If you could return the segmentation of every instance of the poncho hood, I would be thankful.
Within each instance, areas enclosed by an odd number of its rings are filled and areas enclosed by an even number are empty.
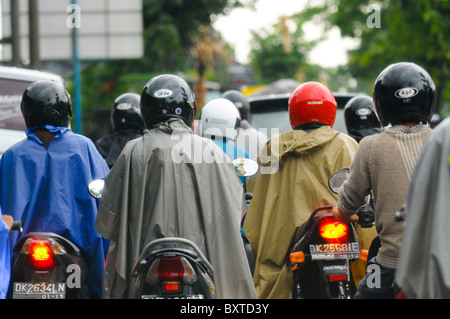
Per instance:
[[[307,152],[313,152],[321,148],[332,140],[339,132],[328,126],[323,126],[309,133],[302,130],[294,130],[286,132],[280,135],[273,136],[264,149],[259,158],[260,165],[267,166],[273,165],[277,162],[282,162],[284,158],[293,155],[298,157]]]

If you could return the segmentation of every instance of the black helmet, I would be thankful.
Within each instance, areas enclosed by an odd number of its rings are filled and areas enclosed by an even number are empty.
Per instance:
[[[176,75],[164,74],[153,78],[145,85],[141,95],[141,111],[145,122],[149,128],[153,125],[168,118],[182,118],[186,124],[191,128],[196,110],[195,96],[187,82]]]
[[[30,84],[24,92],[22,97],[21,106],[21,110],[26,124],[28,128],[31,127],[45,125],[62,126],[67,127],[69,123],[69,119],[72,115],[72,108],[70,96],[61,83],[49,80],[41,80]]]
[[[375,82],[373,94],[375,105],[375,109],[378,117],[383,126],[390,124],[404,123],[414,121],[429,122],[434,112],[435,104],[435,86],[433,81],[429,74],[421,67],[413,63],[407,62],[401,62],[390,65],[381,72]]]
[[[222,94],[222,97],[229,100],[234,103],[240,113],[241,119],[248,120],[249,120],[250,107],[247,99],[244,95],[244,94],[237,90],[228,90]]]
[[[116,98],[114,102],[113,108],[111,112],[111,123],[114,131],[127,130],[133,129],[136,130],[141,130],[145,129],[145,124],[141,113],[140,104],[140,96],[135,93],[125,93]]]
[[[350,99],[346,104],[344,108],[344,115],[346,127],[349,134],[359,142],[360,139],[365,136],[381,132],[381,124],[378,119],[373,109],[373,100],[370,96],[366,95],[359,95]]]

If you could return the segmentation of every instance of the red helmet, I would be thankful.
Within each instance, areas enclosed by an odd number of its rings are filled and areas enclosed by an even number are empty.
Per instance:
[[[293,129],[302,124],[309,123],[321,123],[333,127],[335,120],[337,107],[337,103],[331,91],[323,84],[316,82],[306,82],[294,90],[291,94],[288,102],[290,122]]]

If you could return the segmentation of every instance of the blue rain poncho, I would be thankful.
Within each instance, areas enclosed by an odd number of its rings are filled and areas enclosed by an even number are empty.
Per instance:
[[[214,139],[214,143],[221,148],[228,157],[232,160],[238,158],[249,158],[251,157],[249,153],[246,150],[231,143],[220,140]]]
[[[0,218],[0,299],[5,299],[6,297],[10,279],[10,253],[8,233],[9,233],[9,229],[5,222]]]
[[[94,228],[95,219],[99,202],[89,195],[87,186],[93,179],[106,177],[109,172],[109,168],[91,140],[85,137],[74,133],[66,127],[55,127],[47,125],[46,129],[56,134],[50,143],[47,149],[38,137],[33,133],[36,128],[28,129],[25,134],[29,137],[14,145],[5,152],[0,160],[0,203],[3,213],[12,215],[15,220],[22,220],[24,234],[31,232],[52,232],[62,236],[76,244],[81,250],[89,268],[87,276],[92,298],[100,297],[106,252],[109,242],[104,240]],[[18,239],[19,233],[10,233],[10,246],[11,250]]]

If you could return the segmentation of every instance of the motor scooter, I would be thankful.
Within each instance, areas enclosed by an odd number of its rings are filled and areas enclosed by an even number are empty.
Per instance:
[[[132,270],[131,275],[133,279],[134,295],[135,299],[215,299],[215,294],[214,271],[212,266],[204,255],[194,242],[184,238],[176,237],[166,237],[154,240],[148,243],[141,252],[139,257]],[[89,184],[89,193],[95,198],[101,198],[105,183],[105,179],[98,179]]]
[[[91,294],[87,278],[88,266],[80,248],[74,243],[68,239],[60,235],[50,232],[29,232],[19,238],[12,249],[12,256],[11,277],[8,298],[15,299],[86,299],[91,298]],[[20,228],[20,234],[22,234],[22,230],[20,220],[15,228]]]
[[[150,242],[145,246],[132,270],[132,276],[136,299],[215,299],[214,269],[202,252],[193,242],[184,238],[174,237],[158,238]],[[232,162],[239,177],[248,177],[254,175],[259,168],[255,160],[239,158]],[[100,199],[105,185],[105,179],[98,179],[89,184],[88,189],[92,197]],[[246,193],[245,198],[247,203],[251,198],[251,194]],[[253,259],[250,254],[249,260]]]
[[[198,247],[191,241],[184,238],[174,237],[158,238],[150,242],[145,246],[132,270],[132,276],[136,299],[215,299],[214,271],[212,266]],[[237,158],[233,162],[237,175],[241,177],[248,177],[254,175],[259,168],[257,162],[251,159]],[[89,184],[88,189],[92,197],[100,199],[105,185],[105,179],[98,179]],[[251,194],[245,193],[245,199],[247,203],[251,198]],[[253,259],[248,254],[249,262]]]
[[[35,232],[30,232],[20,238],[14,246],[12,252],[12,261],[10,286],[8,294],[8,298],[15,299],[80,299],[89,297],[88,290],[84,274],[86,273],[87,266],[78,247],[70,241],[60,236],[53,233]],[[17,230],[22,233],[21,221],[15,221],[11,230]]]
[[[293,293],[293,299],[351,299],[356,291],[350,267],[351,262],[360,258],[360,252],[357,235],[352,223],[347,224],[335,218],[331,212],[333,206],[324,206],[314,210],[307,221],[296,230],[290,255],[294,282]],[[345,180],[348,174],[348,169],[341,169],[333,174],[329,180],[329,188],[336,192],[339,187]]]
[[[213,267],[197,246],[191,241],[183,238],[175,237],[167,237],[154,240],[146,245],[141,254],[132,271],[132,278],[134,279],[135,295],[136,299],[215,299],[215,289]]]

